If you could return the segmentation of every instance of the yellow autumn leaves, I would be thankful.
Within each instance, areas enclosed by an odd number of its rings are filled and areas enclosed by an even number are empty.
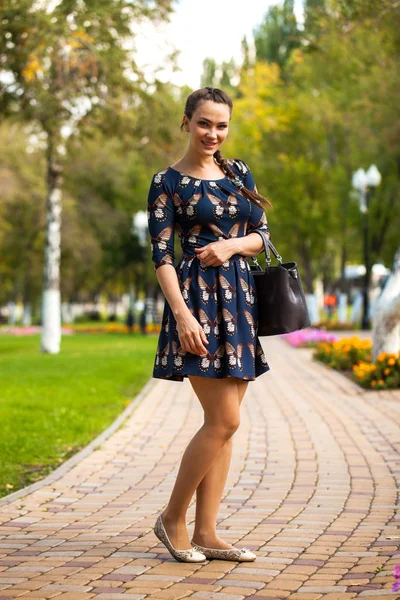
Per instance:
[[[45,65],[49,66],[51,64],[48,59],[47,44],[45,40],[37,45],[35,52],[29,52],[26,63],[21,72],[21,74],[26,83],[33,83],[36,79],[40,79],[44,76]],[[86,48],[94,41],[92,37],[87,34],[84,30],[72,31],[68,40],[58,40],[58,50],[65,51],[65,54],[69,56],[69,61],[73,63],[73,54],[78,51]]]

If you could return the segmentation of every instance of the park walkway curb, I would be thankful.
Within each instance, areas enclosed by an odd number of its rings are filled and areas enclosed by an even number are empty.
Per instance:
[[[278,337],[261,339],[271,370],[250,383],[242,405],[240,429],[234,434],[232,463],[219,513],[218,533],[229,542],[254,549],[258,558],[250,564],[215,560],[194,564],[176,562],[153,533],[154,520],[167,502],[184,449],[203,421],[203,412],[187,378],[183,383],[151,379],[136,399],[112,426],[84,449],[43,481],[2,500],[0,507],[0,600],[16,598],[130,600],[177,600],[184,598],[211,600],[303,600],[400,599],[392,590],[392,566],[399,564],[400,392],[364,391],[344,377],[313,361],[309,349],[294,349]],[[189,536],[193,530],[195,498],[187,514]]]

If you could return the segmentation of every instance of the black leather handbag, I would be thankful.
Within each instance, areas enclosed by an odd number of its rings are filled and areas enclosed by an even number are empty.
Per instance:
[[[287,333],[309,327],[311,323],[301,282],[300,276],[296,262],[289,262],[283,263],[281,257],[275,247],[263,231],[256,231],[263,239],[266,258],[266,267],[264,271],[259,264],[256,257],[251,257],[255,264],[250,266],[255,282],[258,310],[258,336],[269,336]],[[278,266],[271,266],[271,259],[270,248],[279,262]]]

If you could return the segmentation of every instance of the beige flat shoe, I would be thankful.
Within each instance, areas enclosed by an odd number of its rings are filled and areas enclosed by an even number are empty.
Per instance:
[[[201,552],[205,555],[207,559],[216,559],[234,561],[245,562],[249,562],[255,560],[257,556],[247,548],[220,549],[216,549],[204,547],[199,545],[192,542],[192,547],[197,550]]]
[[[167,548],[171,554],[177,561],[182,562],[188,562],[192,563],[203,562],[206,560],[206,556],[202,552],[195,549],[193,547],[189,549],[175,549],[169,539],[166,531],[160,514],[157,519],[154,528],[154,532],[157,537]]]

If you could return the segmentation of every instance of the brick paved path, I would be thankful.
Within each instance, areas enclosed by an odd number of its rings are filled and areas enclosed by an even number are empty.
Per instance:
[[[24,495],[0,500],[0,600],[11,598],[113,599],[165,599],[194,598],[208,600],[273,599],[288,598],[292,600],[400,598],[400,594],[391,593],[393,565],[400,563],[399,538],[400,515],[396,515],[396,489],[400,472],[400,393],[363,392],[347,379],[311,361],[310,350],[295,350],[278,338],[262,339],[272,370],[249,384],[242,406],[242,423],[235,435],[231,469],[219,515],[219,532],[230,542],[257,550],[258,558],[250,564],[214,560],[195,565],[176,562],[151,531],[156,517],[168,499],[184,447],[202,423],[202,410],[186,379],[184,383],[151,380],[135,409],[122,426],[67,472],[55,472],[55,479]],[[193,531],[194,502],[188,512],[189,535]]]

